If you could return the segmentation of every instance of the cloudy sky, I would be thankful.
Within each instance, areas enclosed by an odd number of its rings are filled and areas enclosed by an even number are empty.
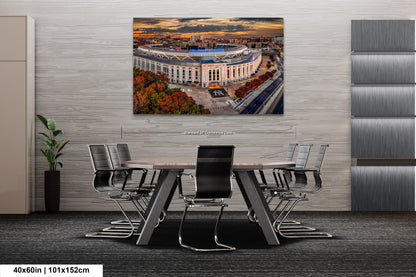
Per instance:
[[[135,38],[149,38],[156,37],[158,38],[166,36],[188,38],[192,35],[197,34],[203,35],[207,38],[220,38],[224,37],[228,38],[262,36],[270,37],[277,36],[283,36],[283,18],[134,18],[133,33]]]

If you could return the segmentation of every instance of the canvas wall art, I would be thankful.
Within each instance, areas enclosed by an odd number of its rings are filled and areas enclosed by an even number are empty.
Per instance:
[[[133,114],[283,114],[284,74],[284,26],[282,18],[134,18],[133,31]]]

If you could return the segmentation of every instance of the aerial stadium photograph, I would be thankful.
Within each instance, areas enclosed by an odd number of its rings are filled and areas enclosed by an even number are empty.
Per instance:
[[[266,114],[283,114],[284,92],[284,39],[283,18],[134,18],[133,29],[133,114],[140,114]]]

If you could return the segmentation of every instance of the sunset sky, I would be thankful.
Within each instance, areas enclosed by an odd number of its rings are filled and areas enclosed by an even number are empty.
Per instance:
[[[166,36],[186,38],[196,34],[202,35],[206,38],[226,38],[249,37],[256,37],[263,36],[268,37],[283,36],[283,18],[134,18],[133,33],[135,38],[160,38]]]

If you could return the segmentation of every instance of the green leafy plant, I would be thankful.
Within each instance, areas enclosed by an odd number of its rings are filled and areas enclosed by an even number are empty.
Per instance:
[[[49,134],[44,133],[40,132],[41,139],[47,148],[45,149],[41,149],[41,151],[46,158],[49,164],[49,171],[56,171],[58,164],[61,168],[63,165],[62,163],[57,161],[59,157],[64,153],[60,153],[69,142],[69,140],[63,140],[57,141],[57,137],[62,135],[65,133],[61,130],[56,130],[56,123],[54,119],[50,118],[47,119],[41,115],[37,115],[37,117],[43,124],[46,128],[48,130]]]

